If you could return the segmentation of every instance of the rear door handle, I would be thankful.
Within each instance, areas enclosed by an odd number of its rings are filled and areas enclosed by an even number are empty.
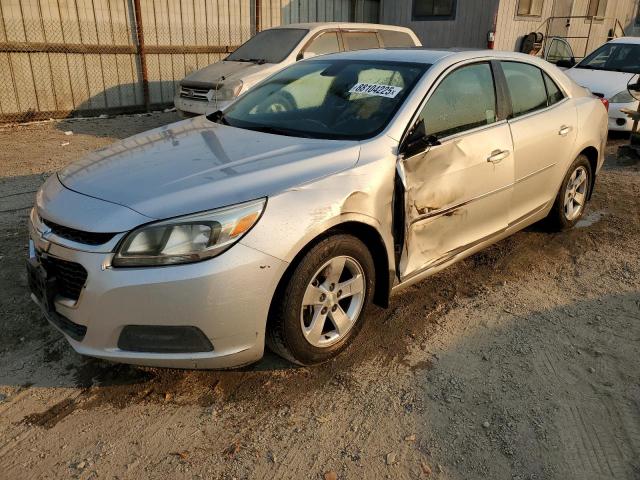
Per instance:
[[[573,127],[571,126],[563,125],[558,132],[559,135],[561,136],[565,136],[569,134],[572,131]]]
[[[510,151],[508,150],[501,150],[497,149],[497,150],[492,151],[489,157],[487,157],[487,162],[497,164],[510,155]]]

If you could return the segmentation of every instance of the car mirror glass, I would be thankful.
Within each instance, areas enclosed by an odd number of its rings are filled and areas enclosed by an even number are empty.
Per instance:
[[[432,146],[440,145],[440,143],[436,136],[427,134],[423,119],[421,119],[414,127],[413,129],[406,138],[401,149],[401,153],[406,157],[410,157],[419,153]]]

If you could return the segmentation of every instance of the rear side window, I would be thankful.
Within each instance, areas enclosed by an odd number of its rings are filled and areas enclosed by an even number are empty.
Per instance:
[[[480,63],[462,67],[449,74],[438,86],[427,102],[421,114],[428,135],[433,135],[439,138],[496,122],[496,97],[493,77],[491,69],[488,63]]]
[[[399,31],[387,30],[379,30],[378,32],[382,39],[382,41],[385,47],[414,47],[415,43],[412,37],[408,34],[404,32]]]
[[[311,43],[306,47],[305,51],[311,53],[315,55],[321,55],[331,53],[338,52],[340,49],[338,41],[337,32],[327,32],[321,34],[317,37],[311,41]]]
[[[345,48],[348,50],[358,50],[378,48],[380,46],[375,32],[357,32],[351,31],[349,32],[343,32],[343,38],[345,42]]]
[[[501,62],[502,67],[505,75],[512,103],[512,118],[513,118],[547,107],[547,93],[541,70],[532,65],[516,62]]]
[[[543,72],[544,81],[547,91],[548,105],[550,106],[561,101],[565,96],[556,84],[547,74]]]

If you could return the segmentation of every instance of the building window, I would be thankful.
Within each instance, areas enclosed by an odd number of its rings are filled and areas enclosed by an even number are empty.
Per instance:
[[[542,14],[544,0],[519,0],[517,7],[517,16],[533,16],[540,17]]]
[[[587,16],[592,17],[596,17],[601,18],[605,17],[606,14],[607,0],[590,0],[588,8]]]
[[[457,0],[413,0],[413,9],[412,14],[413,20],[451,20],[455,18],[456,6]]]

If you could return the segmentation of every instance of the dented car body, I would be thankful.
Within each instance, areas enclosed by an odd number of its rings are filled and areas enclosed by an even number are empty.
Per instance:
[[[550,214],[573,160],[583,155],[591,166],[582,206],[592,191],[596,175],[602,164],[607,131],[607,114],[601,103],[547,62],[515,53],[412,50],[372,50],[330,55],[300,62],[259,85],[226,111],[175,123],[122,141],[93,153],[49,178],[39,192],[30,220],[30,281],[34,300],[79,353],[116,361],[148,365],[193,368],[227,368],[254,362],[263,356],[268,323],[284,285],[313,246],[335,233],[351,235],[366,245],[375,266],[372,300],[384,307],[393,291],[410,285]],[[216,241],[206,240],[201,257],[179,249],[152,256],[145,249],[153,236],[172,236],[178,227],[207,233],[210,223],[218,229]],[[294,85],[298,78],[308,78],[309,84],[287,90],[298,104],[319,96],[320,85],[326,85],[326,96],[304,108],[316,109],[309,119],[259,106],[263,100],[281,94],[282,85]],[[532,93],[538,75],[544,92],[544,106]],[[518,84],[527,88],[527,98],[518,98]],[[280,124],[269,123],[272,114],[279,114]],[[342,308],[334,297],[332,311]],[[315,299],[319,312],[327,309]],[[330,328],[321,329],[328,340]]]

